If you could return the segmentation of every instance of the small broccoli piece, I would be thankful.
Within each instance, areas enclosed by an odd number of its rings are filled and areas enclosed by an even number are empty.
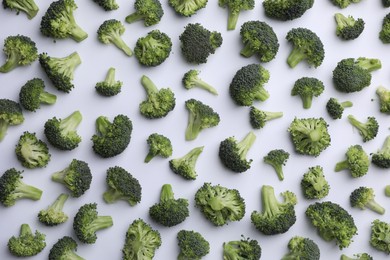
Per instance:
[[[179,36],[179,38],[181,45],[181,50],[184,57],[187,62],[192,63],[199,64],[206,63],[208,58],[210,54],[214,54],[217,48],[221,47],[223,40],[222,35],[216,31],[210,31],[198,23],[190,23],[186,25],[184,32]]]
[[[365,253],[360,253],[362,254],[356,254],[355,253],[354,258],[346,256],[348,255],[343,254],[341,255],[340,260],[373,260],[373,259],[369,254]]]
[[[69,55],[64,57],[50,57],[47,53],[43,53],[39,55],[39,61],[41,66],[54,86],[54,87],[63,92],[68,93],[74,88],[73,80],[74,78],[74,73],[77,66],[81,64],[81,59],[77,52],[74,52]]]
[[[390,0],[382,0],[382,2],[383,6],[387,8],[388,7],[390,7]]]
[[[390,185],[386,185],[384,191],[386,197],[390,197]]]
[[[112,11],[118,9],[119,7],[118,2],[117,4],[116,0],[92,0],[106,11]]]
[[[381,168],[388,169],[386,168],[390,168],[390,136],[387,136],[383,144],[381,149],[380,149],[376,152],[372,154],[372,160],[371,158],[372,163]]]
[[[160,247],[162,243],[161,236],[158,230],[154,230],[148,223],[141,219],[135,219],[132,223],[128,228],[126,234],[125,242],[122,251],[123,256],[122,260],[152,260],[155,254],[155,251]]]
[[[382,86],[380,86],[376,89],[376,93],[379,99],[380,111],[380,112],[388,114],[390,114],[390,90]]]
[[[133,128],[132,122],[127,116],[122,114],[117,114],[119,115],[115,116],[112,122],[105,116],[99,116],[96,120],[96,129],[97,133],[93,135],[91,139],[93,143],[92,147],[95,153],[104,158],[108,158],[113,157],[122,153],[128,146],[130,142]]]
[[[351,145],[347,150],[345,154],[346,155],[346,159],[337,163],[336,162],[335,171],[338,172],[344,170],[349,170],[352,177],[355,178],[361,177],[367,174],[369,167],[370,163],[369,158],[367,154],[363,149],[361,145]]]
[[[48,258],[50,259],[48,260],[64,260],[62,259],[71,260],[85,260],[85,259],[76,254],[77,248],[78,246],[76,241],[72,238],[68,236],[65,236],[61,238],[51,247]]]
[[[149,208],[149,214],[152,219],[163,226],[170,227],[177,225],[183,222],[189,215],[189,204],[187,199],[181,198],[175,199],[172,187],[170,184],[164,184],[161,189],[160,195],[160,199],[158,203],[156,203]]]
[[[251,105],[249,115],[249,120],[252,127],[252,128],[257,129],[261,129],[265,126],[268,121],[275,119],[280,118],[283,116],[283,112],[275,112],[265,111],[257,108]]]
[[[261,256],[262,250],[257,240],[248,238],[245,238],[243,235],[241,239],[242,240],[238,240],[226,242],[223,243],[223,254],[224,260],[259,260]]]
[[[50,155],[49,149],[46,143],[36,137],[36,134],[25,131],[20,137],[18,142],[15,148],[15,153],[18,159],[24,167],[32,169],[35,168],[41,168],[47,166],[51,158],[51,153]]]
[[[296,19],[300,17],[308,10],[313,6],[315,0],[264,0],[263,5],[266,16],[277,20],[284,21],[292,20]]]
[[[80,207],[74,218],[73,227],[75,233],[77,237],[80,241],[84,243],[93,244],[96,242],[97,238],[96,232],[103,229],[113,226],[113,221],[111,216],[102,216],[98,215],[97,207],[97,203],[87,203]]]
[[[123,168],[118,166],[110,167],[107,171],[106,179],[107,189],[103,194],[103,198],[106,203],[114,203],[120,200],[124,200],[128,202],[132,206],[136,205],[136,204],[140,203],[142,195],[142,188],[138,180]]]
[[[370,141],[376,137],[379,129],[379,126],[378,122],[375,117],[371,116],[367,117],[367,121],[366,122],[362,122],[358,120],[352,115],[348,115],[348,120],[350,124],[358,130],[364,142]]]
[[[159,23],[164,14],[164,13],[163,9],[159,0],[135,0],[134,5],[135,12],[126,16],[125,21],[128,23],[132,23],[137,21],[142,20],[145,26],[151,26]]]
[[[203,8],[205,8],[208,2],[208,0],[169,0],[168,2],[171,7],[175,10],[175,12],[182,16],[187,17],[189,17],[193,15],[198,11]]]
[[[320,250],[318,246],[314,241],[309,238],[297,236],[290,238],[288,245],[289,252],[283,256],[281,260],[303,259],[318,260],[320,259]]]
[[[34,0],[3,0],[3,5],[4,9],[9,9],[13,11],[16,11],[18,15],[20,12],[24,12],[30,20],[34,18],[37,14],[39,10],[39,8],[36,4]]]
[[[5,62],[0,68],[0,73],[5,73],[9,72],[18,67],[22,66],[31,65],[34,61],[38,59],[38,51],[35,42],[30,38],[26,36],[22,35],[17,35],[15,36],[8,36],[6,39],[5,37],[3,51],[7,57]]]
[[[323,173],[323,168],[320,166],[317,166],[313,167],[309,167],[309,170],[303,176],[300,184],[303,194],[306,199],[321,199],[325,197],[329,194],[330,186]]]
[[[166,158],[170,157],[172,154],[172,145],[170,139],[160,134],[154,133],[147,138],[147,143],[149,146],[149,150],[147,155],[145,158],[144,162],[147,163],[151,161],[154,157],[159,156]]]
[[[375,200],[375,194],[373,189],[365,186],[362,186],[352,191],[350,195],[350,201],[351,207],[354,207],[362,209],[369,209],[377,213],[382,215],[385,213],[385,209],[378,203]]]
[[[197,191],[195,195],[195,199],[196,207],[200,209],[204,216],[216,226],[222,226],[227,224],[232,221],[240,221],[244,217],[245,213],[245,202],[239,191],[235,189],[231,189],[220,185],[211,185],[211,183],[204,183]]]
[[[128,56],[132,56],[133,52],[130,47],[126,44],[122,38],[122,36],[125,32],[125,28],[123,24],[119,21],[115,19],[110,19],[103,22],[98,29],[97,33],[98,39],[101,43],[106,44],[114,44],[117,48],[121,50]]]
[[[199,232],[186,230],[180,230],[177,235],[178,244],[180,252],[177,258],[179,260],[186,260],[190,259],[195,260],[199,260],[210,252],[210,244]]]
[[[283,167],[287,162],[289,158],[289,153],[282,149],[276,149],[269,151],[267,155],[265,155],[263,159],[265,163],[271,165],[274,169],[278,177],[281,182],[284,178]]]
[[[40,253],[46,246],[46,235],[38,231],[35,231],[35,235],[28,224],[22,224],[20,228],[20,233],[18,237],[12,236],[9,240],[7,245],[10,253],[15,256],[20,257],[28,257],[36,255]]]
[[[60,171],[53,173],[51,176],[52,181],[57,182],[65,186],[70,192],[71,196],[77,198],[84,194],[90,187],[92,179],[92,174],[88,164],[82,160],[73,159],[69,165],[65,168]]]
[[[360,35],[363,31],[365,27],[365,23],[364,20],[360,18],[356,19],[352,16],[344,16],[344,15],[340,13],[336,13],[335,15],[336,27],[336,35],[342,39],[347,40],[353,40],[359,37]]]
[[[43,80],[39,78],[34,78],[27,81],[21,88],[19,94],[19,101],[22,107],[27,110],[35,112],[38,108],[39,109],[41,104],[47,104],[51,105],[56,103],[57,96],[46,91],[45,90],[45,85]]]
[[[188,111],[188,121],[185,134],[185,138],[187,141],[194,140],[198,137],[199,133],[208,128],[214,127],[218,125],[220,121],[220,115],[216,112],[209,106],[196,99],[190,99],[185,102],[185,106]]]
[[[33,186],[28,185],[22,181],[23,177],[22,172],[15,169],[15,168],[11,168],[6,170],[2,176],[0,176],[0,201],[3,205],[7,207],[12,206],[20,199],[30,199],[35,201],[40,200],[43,192],[39,189]]]
[[[134,51],[136,57],[140,64],[150,67],[153,66],[157,66],[163,63],[169,56],[172,49],[172,42],[170,37],[166,34],[158,30],[152,30],[145,36],[138,39],[135,46]]]
[[[169,88],[164,88],[158,89],[156,85],[152,82],[150,78],[144,75],[143,75],[141,79],[141,83],[144,88],[146,92],[147,96],[146,100],[142,101],[139,106],[140,112],[142,115],[149,119],[153,119],[162,118],[166,116],[171,111],[175,108],[176,102],[175,96],[173,91]]]
[[[354,104],[350,101],[346,101],[340,102],[338,99],[331,97],[328,101],[326,105],[326,109],[331,118],[336,119],[341,119],[342,116],[344,111],[344,108],[352,107],[353,105]]]
[[[382,42],[382,43],[386,44],[390,43],[390,13],[383,18],[381,29],[379,33],[379,38]]]
[[[317,157],[323,151],[331,145],[331,139],[328,130],[328,125],[326,121],[322,118],[300,118],[302,119],[295,118],[289,126],[288,131],[290,132],[291,138],[297,152],[301,154],[309,155]]]
[[[387,254],[390,254],[390,224],[386,222],[377,219],[372,222],[371,231],[371,236],[369,241],[372,247]]]
[[[46,137],[50,144],[57,148],[61,150],[72,150],[78,147],[79,144],[82,140],[81,136],[79,136],[77,132],[77,128],[82,120],[82,114],[78,111],[76,111],[64,118],[59,118],[54,117],[47,120],[44,126],[44,133]]]
[[[325,87],[322,81],[316,78],[312,77],[302,77],[295,81],[295,82],[291,91],[291,95],[294,96],[298,96],[301,98],[303,106],[304,109],[308,109],[311,108],[313,97],[317,97],[321,95],[323,92]]]
[[[218,0],[218,3],[220,7],[229,9],[228,10],[228,18],[227,29],[230,30],[235,30],[239,15],[242,11],[246,11],[254,9],[255,4],[255,0]]]
[[[4,139],[7,132],[9,126],[22,124],[24,122],[24,118],[22,110],[22,108],[19,103],[16,102],[12,100],[6,99],[0,99],[0,142]]]
[[[350,4],[354,3],[358,3],[362,0],[331,0],[334,5],[339,7],[340,8],[344,9],[345,8],[349,6]]]
[[[215,95],[218,95],[218,93],[216,89],[212,86],[206,82],[201,79],[199,75],[200,73],[200,71],[195,69],[191,69],[185,73],[182,79],[182,82],[185,88],[189,90],[190,89],[195,88],[197,87],[205,90]]]
[[[109,97],[114,96],[120,93],[122,88],[123,82],[115,80],[115,68],[111,67],[110,67],[106,75],[105,80],[100,82],[96,83],[95,88],[98,93],[103,96]]]
[[[310,205],[306,210],[306,215],[313,225],[317,230],[319,235],[326,241],[330,241],[335,240],[336,244],[341,249],[348,247],[353,240],[353,236],[357,234],[357,228],[354,221],[353,217],[343,208],[338,204],[328,201],[324,202],[317,202]]]
[[[197,173],[195,168],[197,160],[199,156],[202,152],[204,147],[202,145],[201,147],[197,147],[192,149],[188,153],[181,157],[169,160],[169,164],[170,168],[174,173],[179,175],[188,180],[195,180],[197,177]]]
[[[39,221],[44,224],[48,226],[55,226],[64,223],[68,220],[68,216],[67,215],[63,210],[64,205],[67,200],[69,196],[68,194],[62,193],[57,198],[47,209],[41,210],[39,211],[38,216]]]

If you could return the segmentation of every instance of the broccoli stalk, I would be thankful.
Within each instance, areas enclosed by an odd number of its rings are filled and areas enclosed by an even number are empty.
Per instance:
[[[289,158],[289,153],[285,151],[282,149],[274,149],[276,150],[272,150],[265,156],[264,157],[264,162],[272,166],[277,174],[278,178],[282,181],[284,178],[283,167],[286,163]]]
[[[390,168],[390,136],[387,136],[383,144],[381,149],[380,149],[376,152],[372,154],[372,163],[381,168]]]
[[[377,213],[382,215],[385,213],[385,209],[378,203],[375,200],[375,194],[373,189],[363,186],[360,187],[351,192],[350,197],[350,203],[352,207],[363,209],[367,208]]]
[[[230,30],[234,30],[236,27],[240,12],[246,10],[250,10],[254,9],[255,4],[255,0],[238,0],[240,1],[234,0],[219,0],[218,3],[220,7],[223,7],[228,9],[228,20],[227,29]]]
[[[195,180],[197,176],[196,170],[195,168],[197,160],[199,156],[202,152],[204,147],[202,145],[201,147],[197,147],[192,149],[188,153],[183,156],[179,158],[173,159],[169,161],[169,165],[172,171],[186,179],[191,180]]]
[[[105,44],[114,44],[117,48],[121,50],[128,56],[132,56],[133,52],[129,46],[125,43],[122,37],[123,33],[125,32],[125,28],[123,24],[119,21],[115,19],[111,19],[104,21],[100,26],[97,32],[98,38],[99,41]]]
[[[216,89],[208,83],[201,79],[199,75],[200,71],[198,70],[192,69],[190,70],[183,75],[182,82],[183,84],[186,89],[190,89],[196,87],[198,87],[207,91],[215,95],[218,95],[218,93]]]
[[[375,117],[369,116],[371,117],[368,117],[366,122],[362,122],[358,120],[352,115],[348,115],[348,120],[352,126],[354,126],[359,132],[364,142],[370,141],[370,140],[374,139],[377,135],[379,127],[379,125]]]
[[[3,5],[4,9],[7,9],[8,8],[17,12],[18,15],[20,11],[21,11],[27,14],[28,19],[33,19],[37,14],[39,10],[39,8],[36,4],[34,0],[3,0]]]
[[[53,226],[64,223],[68,220],[68,216],[63,212],[63,207],[69,196],[68,194],[62,193],[57,198],[47,209],[43,210],[41,210],[38,214],[38,218],[40,222],[48,226]]]
[[[60,259],[73,260],[86,260],[80,256],[76,254],[77,248],[78,246],[76,241],[72,238],[68,236],[65,236],[61,238],[54,244],[49,253],[49,260],[56,260]]]
[[[19,257],[28,257],[36,255],[42,251],[46,246],[45,235],[36,230],[35,235],[28,224],[22,224],[20,228],[20,233],[18,237],[12,236],[9,240],[7,245],[10,252],[12,254]]]

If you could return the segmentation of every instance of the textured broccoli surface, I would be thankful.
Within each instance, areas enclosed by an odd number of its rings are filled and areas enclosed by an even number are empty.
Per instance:
[[[77,243],[72,237],[68,236],[65,236],[61,238],[51,247],[48,258],[50,260],[84,260],[81,256],[77,255],[76,251],[78,246]]]
[[[325,197],[329,194],[330,186],[324,175],[322,167],[317,165],[313,167],[309,167],[309,169],[303,176],[300,183],[303,194],[306,199],[321,199]]]
[[[386,44],[390,43],[390,13],[383,18],[381,29],[379,33],[379,38],[382,42],[382,43]]]
[[[24,117],[21,105],[18,103],[12,100],[6,99],[0,99],[0,142],[4,139],[7,132],[9,126],[22,124],[24,121]]]
[[[372,247],[387,254],[390,254],[390,224],[386,222],[382,221],[378,219],[376,219],[372,222],[371,229],[371,234],[370,239],[369,241]]]
[[[182,79],[183,84],[186,89],[199,88],[203,89],[215,95],[219,95],[216,89],[208,83],[201,79],[200,75],[199,77],[200,71],[195,69],[191,69],[185,73]]]
[[[270,151],[263,157],[263,161],[267,164],[271,165],[274,169],[280,181],[281,179],[281,182],[284,178],[283,165],[284,167],[289,158],[290,154],[284,150],[282,149],[275,149]]]
[[[363,140],[364,143],[373,139],[377,136],[379,129],[379,124],[377,120],[374,116],[369,116],[365,122],[359,121],[356,117],[352,115],[348,115],[348,120],[351,125],[358,130],[359,133]]]
[[[350,197],[350,201],[351,207],[354,207],[362,209],[369,209],[379,214],[383,215],[385,212],[385,208],[382,207],[379,203],[375,201],[375,194],[374,189],[364,186],[360,186],[362,187],[357,188],[351,192]]]
[[[135,11],[124,18],[127,23],[133,23],[137,21],[143,20],[144,25],[146,26],[150,26],[155,25],[159,23],[164,14],[164,11],[159,0],[135,0],[134,5],[134,7]]]
[[[368,156],[361,145],[351,145],[347,150],[345,154],[346,157],[347,158],[337,163],[336,162],[335,171],[338,172],[344,170],[349,170],[352,177],[355,178],[361,177],[367,174],[369,169],[370,161]]]
[[[122,37],[125,31],[126,30],[124,26],[119,20],[114,19],[111,19],[104,21],[99,27],[97,31],[98,40],[102,43],[105,44],[112,44],[114,45],[124,53],[128,56],[132,56],[133,52],[130,47],[126,44]]]
[[[116,0],[92,0],[106,11],[112,11],[118,9],[119,7],[118,2],[117,4]]]
[[[325,87],[322,81],[316,78],[312,77],[302,77],[298,79],[295,82],[291,91],[291,95],[294,96],[298,96],[301,98],[303,107],[304,109],[308,109],[311,108],[313,98],[316,97],[320,96],[323,92],[325,88]]]
[[[189,17],[197,13],[200,9],[205,8],[208,2],[208,0],[169,0],[168,2],[170,6],[174,9],[176,13],[180,15],[185,17]]]
[[[372,154],[372,160],[371,158],[372,163],[380,168],[384,168],[385,169],[390,168],[390,136],[387,136],[381,148],[377,151]]]
[[[342,39],[347,40],[353,40],[359,37],[361,33],[362,33],[365,27],[365,23],[363,19],[359,18],[355,19],[352,15],[346,16],[340,13],[336,13],[335,15],[336,27],[336,35]]]
[[[290,239],[288,245],[289,252],[283,256],[281,260],[305,259],[310,260],[319,260],[320,258],[320,250],[318,246],[314,241],[309,238],[299,236],[295,236]]]
[[[173,150],[171,142],[169,138],[163,135],[155,133],[152,133],[147,139],[147,143],[149,147],[149,149],[144,161],[146,163],[150,162],[154,157],[159,156],[166,158],[170,157],[172,154]]]
[[[341,102],[337,99],[333,97],[331,97],[328,101],[326,105],[326,109],[329,115],[332,119],[341,119],[345,108],[352,107],[353,105],[354,104],[350,101],[345,101]]]
[[[336,6],[343,9],[349,6],[350,4],[354,3],[358,3],[362,0],[331,0],[332,3]]]
[[[340,260],[373,260],[373,256],[372,258],[368,253],[360,253],[358,254],[354,254],[354,257],[350,257],[344,254],[341,255]]]
[[[228,9],[228,16],[227,29],[230,30],[234,30],[238,21],[239,16],[242,11],[246,11],[254,9],[255,5],[255,1],[253,0],[218,0],[218,3],[220,7]]]
[[[177,234],[178,245],[179,249],[179,254],[176,260],[186,260],[188,259],[199,260],[210,252],[210,245],[208,241],[198,232],[191,230],[180,230]]]
[[[123,82],[119,81],[120,80],[115,80],[115,68],[111,67],[110,67],[108,71],[104,80],[105,81],[98,82],[96,83],[95,88],[95,89],[100,95],[108,97],[114,96],[120,93],[122,89]]]
[[[10,253],[15,256],[20,257],[28,257],[36,255],[40,253],[46,246],[46,235],[38,231],[33,232],[28,224],[22,224],[20,228],[20,232],[19,236],[12,236],[8,241],[7,245]]]
[[[70,195],[63,193],[61,193],[51,205],[50,205],[45,209],[39,211],[38,216],[38,220],[42,223],[48,226],[55,226],[64,223],[68,220],[68,216],[63,210],[64,205]]]
[[[284,21],[292,20],[296,19],[300,17],[308,10],[313,6],[315,0],[263,0],[263,6],[266,16],[277,20]]]
[[[261,256],[262,250],[260,245],[257,240],[243,237],[239,240],[234,240],[226,242],[223,243],[223,254],[224,260],[259,260]]]
[[[275,119],[280,118],[283,116],[283,112],[277,112],[265,111],[254,106],[250,106],[249,117],[249,121],[253,129],[262,129],[266,125],[268,121]]]
[[[27,81],[21,88],[19,94],[19,101],[21,106],[25,109],[31,111],[35,111],[40,108],[41,104],[46,104],[51,105],[56,103],[57,95],[45,91],[45,85],[43,80],[39,78],[34,78]]]
[[[36,4],[34,0],[3,0],[2,2],[4,9],[9,9],[16,12],[18,15],[20,12],[24,12],[30,20],[34,18],[37,14],[39,10],[39,8]]]
[[[47,144],[43,141],[37,138],[35,133],[32,133],[25,131],[20,137],[18,142],[15,148],[15,153],[18,159],[24,167],[32,169],[33,168],[41,168],[47,166],[51,158],[51,155],[48,148]]]
[[[204,147],[202,146],[200,147],[196,147],[192,149],[191,150],[181,157],[175,158],[170,160],[169,163],[170,168],[174,173],[179,175],[184,178],[190,180],[195,180],[197,177],[196,167],[196,163],[200,154],[202,153]]]

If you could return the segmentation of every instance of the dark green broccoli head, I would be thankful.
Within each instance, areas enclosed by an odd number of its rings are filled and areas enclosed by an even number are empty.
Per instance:
[[[382,148],[372,154],[372,163],[381,168],[388,169],[386,168],[390,168],[390,136],[387,136],[382,146]]]
[[[188,153],[181,157],[169,160],[169,164],[170,168],[174,173],[179,175],[188,180],[195,180],[197,177],[197,173],[195,168],[197,160],[199,156],[202,152],[204,147],[202,146],[200,147],[196,147],[189,151]]]
[[[51,153],[50,155],[49,149],[46,143],[41,140],[37,138],[35,133],[31,133],[26,131],[21,135],[17,144],[15,148],[15,152],[18,159],[24,167],[32,169],[33,168],[39,168],[47,166],[51,158]]]
[[[46,235],[36,230],[34,235],[31,230],[30,226],[27,224],[22,224],[20,228],[20,232],[19,236],[12,236],[8,241],[7,245],[10,253],[15,256],[20,257],[28,257],[36,255],[42,251],[46,246]]]
[[[30,111],[35,111],[40,108],[40,104],[50,104],[50,105],[55,103],[57,98],[56,95],[50,93],[45,91],[45,85],[43,80],[39,78],[34,78],[27,81],[21,88],[19,94],[19,101],[23,108]]]
[[[354,3],[358,3],[362,0],[331,0],[334,5],[339,7],[340,8],[344,9],[345,8],[349,6],[350,4]]]
[[[28,19],[33,19],[37,14],[39,10],[39,8],[36,4],[34,0],[3,0],[2,2],[4,9],[9,9],[15,11],[19,14],[19,12],[23,12],[27,14]]]
[[[380,112],[388,114],[390,114],[390,90],[382,86],[378,86],[376,90],[376,93],[379,99],[380,111]]]
[[[346,169],[350,170],[350,173],[353,178],[356,178],[361,177],[367,174],[369,168],[370,162],[369,158],[367,154],[363,149],[361,145],[353,145],[348,148],[346,154],[345,152],[346,158],[346,159],[337,163],[336,162],[335,170],[336,172],[341,171]]]
[[[341,119],[342,116],[344,111],[344,108],[351,107],[353,106],[353,103],[350,101],[339,102],[339,100],[335,98],[331,97],[328,101],[326,105],[326,109],[330,117],[334,119]]]
[[[336,13],[335,15],[336,25],[336,35],[341,38],[345,40],[352,40],[358,38],[363,31],[365,27],[365,23],[363,19],[360,18],[356,19],[352,16],[344,16],[344,15],[340,13]]]
[[[68,220],[68,216],[63,210],[64,205],[70,195],[63,193],[61,193],[52,204],[47,207],[47,209],[40,210],[38,214],[38,220],[42,223],[48,226],[55,226],[64,223]]]
[[[114,96],[120,93],[122,88],[123,82],[115,80],[115,68],[110,67],[108,71],[104,81],[103,81],[96,83],[95,88],[97,92],[103,96],[109,97]]]
[[[259,260],[261,256],[262,250],[257,240],[253,239],[245,238],[243,235],[241,239],[242,240],[238,240],[226,242],[223,243],[223,256],[225,260]]]
[[[288,246],[289,252],[283,256],[281,260],[297,259],[306,260],[319,260],[320,258],[320,250],[318,246],[314,241],[309,238],[297,236],[295,236],[289,240]]]
[[[321,199],[325,197],[329,194],[330,186],[323,173],[323,168],[320,166],[316,166],[312,167],[309,167],[309,169],[303,176],[300,184],[303,194],[306,199]]]
[[[390,0],[382,0],[382,3],[384,7],[390,7]]]
[[[354,207],[362,209],[370,209],[375,212],[382,215],[385,213],[385,209],[378,203],[375,200],[375,194],[373,189],[365,186],[362,186],[352,191],[350,195],[350,201],[351,207]]]
[[[65,236],[61,238],[51,247],[48,258],[50,260],[58,260],[62,259],[73,260],[83,260],[85,259],[76,254],[77,248],[78,247],[77,243],[73,238],[68,236]]]
[[[3,140],[7,132],[8,128],[8,126],[13,125],[18,125],[23,123],[24,122],[24,118],[21,105],[18,103],[12,100],[6,99],[0,99],[0,142]]]
[[[315,0],[264,0],[263,5],[266,16],[277,20],[286,21],[296,19],[300,17],[308,10],[313,6]]]
[[[159,23],[164,14],[164,13],[163,9],[159,0],[135,0],[134,5],[135,12],[126,16],[125,21],[128,23],[132,23],[137,21],[142,20],[145,26],[151,26]]]
[[[340,260],[373,260],[373,259],[369,254],[365,253],[358,253],[360,254],[355,254],[353,258],[348,256],[344,254],[341,255]]]
[[[372,247],[387,254],[390,254],[390,224],[386,222],[376,219],[372,222],[371,231],[371,236],[369,241]]]
[[[302,99],[303,108],[308,109],[311,107],[313,97],[317,97],[321,95],[323,92],[325,87],[322,81],[316,78],[312,77],[302,77],[295,81],[295,82],[291,91],[291,95],[294,96],[298,96]]]
[[[185,73],[182,79],[182,82],[185,88],[187,89],[191,89],[197,87],[205,90],[215,95],[218,95],[218,91],[212,86],[206,82],[202,80],[200,76],[199,77],[200,71],[195,69],[191,69]]]
[[[127,56],[132,56],[133,52],[130,47],[126,44],[122,38],[123,33],[125,32],[125,28],[123,24],[118,20],[114,19],[110,19],[103,22],[98,29],[97,33],[98,39],[101,43],[106,44],[113,44],[119,49],[124,52]]]
[[[111,11],[115,10],[119,8],[119,6],[116,1],[117,0],[92,0],[96,3],[106,11]]]
[[[357,129],[363,140],[363,142],[366,142],[371,140],[375,138],[377,135],[379,128],[379,124],[376,118],[372,116],[367,117],[367,118],[366,122],[362,122],[358,120],[352,115],[348,115],[348,120],[351,125]]]
[[[178,244],[179,250],[179,254],[177,258],[178,260],[195,259],[193,260],[200,259],[209,253],[210,249],[210,245],[208,241],[198,232],[186,230],[180,230],[177,235]]]
[[[180,15],[185,17],[189,17],[195,14],[199,10],[206,7],[208,0],[169,0],[168,2],[171,7]]]
[[[227,8],[228,10],[228,18],[227,29],[229,30],[233,30],[237,27],[236,26],[240,12],[254,9],[255,4],[255,0],[218,0],[218,3],[220,7]]]
[[[283,112],[273,112],[261,110],[253,106],[250,107],[249,117],[251,126],[255,129],[261,129],[265,126],[268,121],[275,119],[280,118],[283,116]]]
[[[149,146],[149,150],[147,155],[145,158],[144,162],[147,163],[151,161],[154,157],[159,156],[166,158],[170,157],[172,154],[173,149],[172,146],[170,139],[160,134],[154,133],[147,138],[147,143]]]
[[[390,13],[383,18],[382,25],[381,29],[379,33],[379,38],[382,42],[382,43],[386,44],[390,43]]]
[[[286,164],[290,154],[284,150],[282,149],[275,149],[270,151],[269,151],[267,155],[265,155],[263,159],[265,163],[271,165],[274,169],[280,181],[284,179],[283,166]]]

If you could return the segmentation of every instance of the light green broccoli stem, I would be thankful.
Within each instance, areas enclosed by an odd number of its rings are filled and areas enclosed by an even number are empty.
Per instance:
[[[369,71],[370,72],[380,69],[382,67],[381,65],[381,61],[378,59],[359,58],[358,58],[357,61],[357,65],[362,68]]]
[[[355,21],[353,18],[349,18],[340,13],[336,13],[335,15],[335,19],[338,26],[342,28],[352,26],[354,26],[355,22]]]
[[[115,73],[115,68],[111,67],[110,67],[106,75],[105,80],[106,83],[111,86],[115,84],[116,84]]]
[[[341,161],[337,163],[336,162],[335,171],[337,172],[347,169],[349,169],[350,166],[348,160],[343,160],[345,161]]]
[[[385,192],[385,196],[390,197],[390,185],[386,185],[384,191]]]
[[[144,88],[146,91],[148,96],[152,95],[153,94],[158,92],[158,89],[156,85],[152,82],[150,78],[144,75],[143,75],[141,79],[141,83]]]
[[[318,127],[314,129],[306,127],[298,126],[297,127],[296,125],[295,130],[304,134],[309,138],[312,143],[319,141],[321,139],[322,135],[321,129]]]
[[[106,203],[112,203],[116,201],[122,197],[123,195],[122,193],[117,191],[118,190],[113,189],[109,189],[103,193],[103,198]]]
[[[0,68],[0,72],[5,73],[9,72],[15,68],[19,65],[20,57],[12,52],[11,52],[6,61]]]
[[[117,35],[113,37],[111,37],[111,39],[112,43],[118,48],[122,50],[127,56],[131,56],[133,55],[133,51],[132,50],[124,41],[121,36]]]
[[[294,46],[292,50],[287,59],[287,62],[290,67],[293,68],[303,60],[307,57],[306,56],[303,51],[299,48]]]
[[[215,95],[218,95],[218,93],[216,89],[212,86],[198,77],[194,77],[192,80],[194,84],[202,89],[203,89]]]
[[[353,105],[354,104],[350,101],[343,101],[345,102],[341,102],[340,105],[344,108],[352,107]]]
[[[48,92],[44,91],[42,91],[39,97],[40,102],[45,104],[49,104],[49,105],[57,103],[56,102],[57,96]]]
[[[71,38],[77,42],[81,42],[82,41],[88,37],[88,35],[75,21],[73,15],[70,18],[71,24],[73,25],[70,31],[70,38]]]
[[[20,235],[18,236],[22,237],[30,235],[33,236],[32,230],[31,229],[29,225],[24,223],[24,224],[21,225],[20,230]]]
[[[92,231],[96,231],[107,228],[113,226],[113,220],[111,216],[98,216],[98,217],[94,219],[90,225],[88,225],[88,229]]]
[[[240,157],[242,160],[246,160],[246,157],[247,153],[252,146],[256,139],[256,135],[251,131],[245,136],[243,140],[240,141],[237,145],[240,156]]]
[[[129,15],[125,18],[125,20],[127,23],[131,23],[144,19],[144,15],[140,14],[136,12],[134,13],[133,13]]]
[[[66,135],[71,132],[75,131],[75,130],[82,120],[82,115],[79,111],[75,111],[69,116],[62,120],[61,121],[60,125],[61,127],[61,133],[62,131],[64,135]]]
[[[230,30],[235,30],[238,19],[240,12],[236,12],[236,11],[229,10],[228,18],[228,22],[227,29]]]
[[[276,198],[275,196],[274,189],[272,186],[267,185],[263,185],[261,190],[262,200],[263,215],[266,216],[272,216],[279,212],[280,210],[278,205],[279,203]]]
[[[64,252],[63,259],[72,260],[85,260],[85,258],[83,258],[78,255],[72,250],[66,250],[66,252]]]
[[[262,87],[255,93],[255,95],[253,96],[255,100],[257,100],[264,101],[268,99],[270,95],[267,90]]]
[[[99,116],[96,120],[96,127],[98,132],[103,136],[107,134],[107,130],[111,124],[111,123],[107,117],[103,116]]]
[[[35,200],[35,201],[40,199],[42,195],[43,191],[33,186],[28,185],[21,181],[18,181],[18,182],[12,196],[16,199],[23,198],[32,199],[30,200]]]
[[[60,71],[59,72],[72,77],[69,78],[73,79],[73,73],[76,67],[82,63],[81,59],[78,53],[76,52],[74,52],[69,55],[70,56],[65,57],[65,62],[66,66],[64,66],[60,64],[56,67],[58,67]],[[67,70],[65,71],[61,71],[63,69]]]
[[[147,163],[151,161],[156,155],[157,154],[155,154],[150,151],[149,151],[147,155],[144,160],[145,163]]]
[[[57,212],[63,211],[62,210],[63,208],[65,203],[69,197],[69,195],[64,193],[61,193],[53,203],[52,205],[51,203],[50,209],[52,209]]]
[[[383,215],[385,213],[385,209],[373,199],[371,199],[365,206],[369,209],[370,209],[379,214]]]
[[[242,49],[240,52],[241,55],[248,58],[254,55],[255,52],[254,51],[251,45],[250,44],[246,44]]]
[[[303,102],[303,107],[304,109],[308,109],[311,108],[313,97],[313,95],[309,94],[303,94],[302,96],[301,94],[302,104]]]
[[[283,112],[267,112],[269,111],[265,112],[264,110],[265,116],[265,121],[269,121],[275,119],[283,117]]]
[[[8,127],[9,124],[8,124],[6,120],[2,119],[0,119],[0,141],[2,141],[6,135]]]
[[[172,187],[170,184],[164,184],[161,189],[160,196],[160,202],[166,202],[164,201],[174,200],[174,195]]]
[[[69,171],[69,167],[66,167],[66,168],[60,171],[53,173],[51,176],[52,181],[54,181],[62,184],[66,184],[65,180],[66,176],[67,175]]]

